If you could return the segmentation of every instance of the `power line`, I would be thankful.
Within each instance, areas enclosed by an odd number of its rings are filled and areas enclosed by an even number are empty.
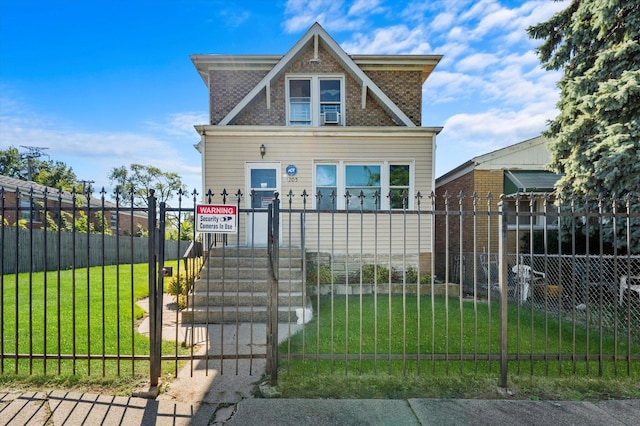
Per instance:
[[[45,155],[49,157],[47,154],[43,154],[42,150],[43,151],[50,148],[45,147],[29,146],[21,146],[21,148],[27,149],[27,152],[21,154],[21,158],[27,159],[27,163],[28,171],[27,169],[28,177],[28,181],[32,181],[32,177],[34,170],[33,160],[42,156]]]

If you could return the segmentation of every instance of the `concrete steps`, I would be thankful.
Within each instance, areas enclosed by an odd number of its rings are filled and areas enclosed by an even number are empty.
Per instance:
[[[268,287],[269,283],[267,250],[263,248],[233,247],[215,248],[210,252],[205,266],[188,297],[189,307],[182,312],[182,322],[187,323],[267,322],[267,313]],[[297,248],[280,248],[279,253],[278,288],[279,322],[294,322],[298,320],[297,312],[301,314],[304,308],[305,316],[311,315],[309,297],[303,293],[304,283],[302,267],[302,251]]]

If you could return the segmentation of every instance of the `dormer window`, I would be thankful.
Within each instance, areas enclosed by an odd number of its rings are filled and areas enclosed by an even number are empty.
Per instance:
[[[288,120],[287,125],[292,126],[311,126],[334,125],[343,125],[344,121],[343,113],[344,95],[343,85],[344,81],[342,77],[322,76],[296,77],[287,78]]]

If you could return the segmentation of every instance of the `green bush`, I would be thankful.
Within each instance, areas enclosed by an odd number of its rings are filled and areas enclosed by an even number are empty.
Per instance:
[[[174,296],[175,296],[177,304],[179,309],[185,309],[187,306],[187,295],[192,284],[194,280],[194,275],[192,274],[187,275],[187,272],[182,272],[177,276],[172,276],[167,283],[165,289],[166,292]]]
[[[350,270],[348,276],[348,283],[356,283],[360,282],[361,274],[363,283],[371,284],[376,283],[381,284],[388,283],[390,278],[393,284],[403,283],[403,278],[405,278],[407,283],[417,283],[418,277],[418,273],[416,268],[409,266],[404,274],[401,268],[392,267],[390,272],[388,267],[383,265],[363,264],[362,269]],[[309,262],[306,275],[306,281],[307,285],[314,285],[318,284],[318,274],[320,278],[320,284],[329,284],[333,281],[334,284],[345,284],[347,280],[344,271],[340,271],[332,275],[330,267],[326,265],[320,265],[319,272],[315,263]],[[425,284],[430,283],[431,278],[429,274],[420,273],[420,283]]]
[[[407,269],[406,274],[406,282],[409,283],[417,283],[418,276],[418,272],[417,269],[416,269],[411,266],[410,265]],[[430,275],[425,273],[421,273],[420,276],[420,284],[427,284],[431,282],[431,277]]]
[[[320,280],[320,284],[331,284],[332,280],[331,268],[325,265],[320,265],[319,271],[316,264],[309,262],[306,275],[306,281],[307,285],[318,285],[318,275]]]
[[[365,283],[372,283],[376,282],[380,283],[384,282],[388,282],[389,278],[389,269],[382,265],[377,265],[368,264],[362,266],[362,281]]]

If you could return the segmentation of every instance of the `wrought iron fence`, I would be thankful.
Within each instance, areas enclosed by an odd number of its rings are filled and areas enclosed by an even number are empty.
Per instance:
[[[423,374],[454,370],[471,373],[500,371],[500,375],[525,369],[531,374],[547,374],[554,369],[560,374],[639,374],[640,334],[640,255],[633,250],[640,213],[629,208],[590,211],[574,207],[566,210],[561,203],[548,208],[549,195],[529,195],[525,198],[501,199],[481,210],[477,194],[473,209],[437,209],[434,198],[416,202],[416,210],[371,211],[359,207],[343,210],[301,210],[305,216],[306,288],[314,313],[301,332],[291,335],[280,356],[287,369],[295,369],[299,360],[313,361],[317,372],[372,373],[378,372]],[[299,211],[285,205],[283,214]],[[444,247],[437,247],[437,241],[444,241]],[[545,206],[534,211],[532,205]],[[621,205],[631,206],[626,198]]]
[[[362,194],[345,202],[346,209],[335,209],[309,195],[290,193],[267,209],[251,207],[241,190],[230,197],[225,189],[219,201],[210,190],[205,202],[238,205],[238,232],[234,235],[209,234],[200,239],[192,230],[182,231],[182,223],[193,223],[197,194],[179,194],[176,209],[162,204],[139,210],[105,203],[65,204],[62,197],[29,194],[30,203],[21,203],[21,194],[2,194],[0,236],[2,240],[2,278],[0,282],[2,354],[0,361],[2,373],[43,372],[94,374],[97,362],[103,375],[111,368],[135,371],[137,362],[149,363],[156,380],[161,361],[172,361],[178,372],[178,360],[217,362],[222,373],[225,360],[238,361],[266,360],[272,378],[282,369],[310,368],[318,372],[371,374],[499,374],[504,385],[507,372],[530,373],[640,375],[640,257],[636,251],[639,215],[627,200],[626,208],[595,210],[548,208],[549,196],[476,201],[471,209],[440,207],[434,195],[416,194],[410,210],[407,202],[390,204],[404,208],[366,209]],[[163,295],[171,282],[178,310],[173,353],[160,352]],[[136,301],[140,294],[149,294],[151,342],[139,333]],[[168,246],[163,234],[173,214],[177,234],[188,232],[191,246]],[[165,279],[164,260],[170,258],[181,259],[172,275],[186,274],[186,288]],[[141,218],[152,231],[147,238],[121,231],[124,220],[130,232]],[[134,241],[147,241],[146,264],[135,266]],[[258,351],[257,334],[266,334],[268,352]],[[29,259],[26,274],[16,265],[25,258]],[[242,333],[249,335],[246,349],[239,346]],[[64,254],[71,254],[72,264],[56,260]],[[98,221],[92,226],[80,225],[80,218]],[[112,237],[116,242],[113,249],[106,242]]]
[[[120,193],[114,194],[115,202],[107,201],[104,190],[97,199],[80,193],[22,191],[16,188],[0,188],[0,303],[0,373],[7,374],[113,375],[147,373],[150,359],[149,328],[144,326],[144,311],[140,302],[149,293],[150,237],[155,237],[157,229],[149,224],[158,215],[154,208],[120,205]],[[180,259],[191,241],[163,240],[161,245],[165,259]],[[183,215],[177,219],[178,223],[186,219]]]

